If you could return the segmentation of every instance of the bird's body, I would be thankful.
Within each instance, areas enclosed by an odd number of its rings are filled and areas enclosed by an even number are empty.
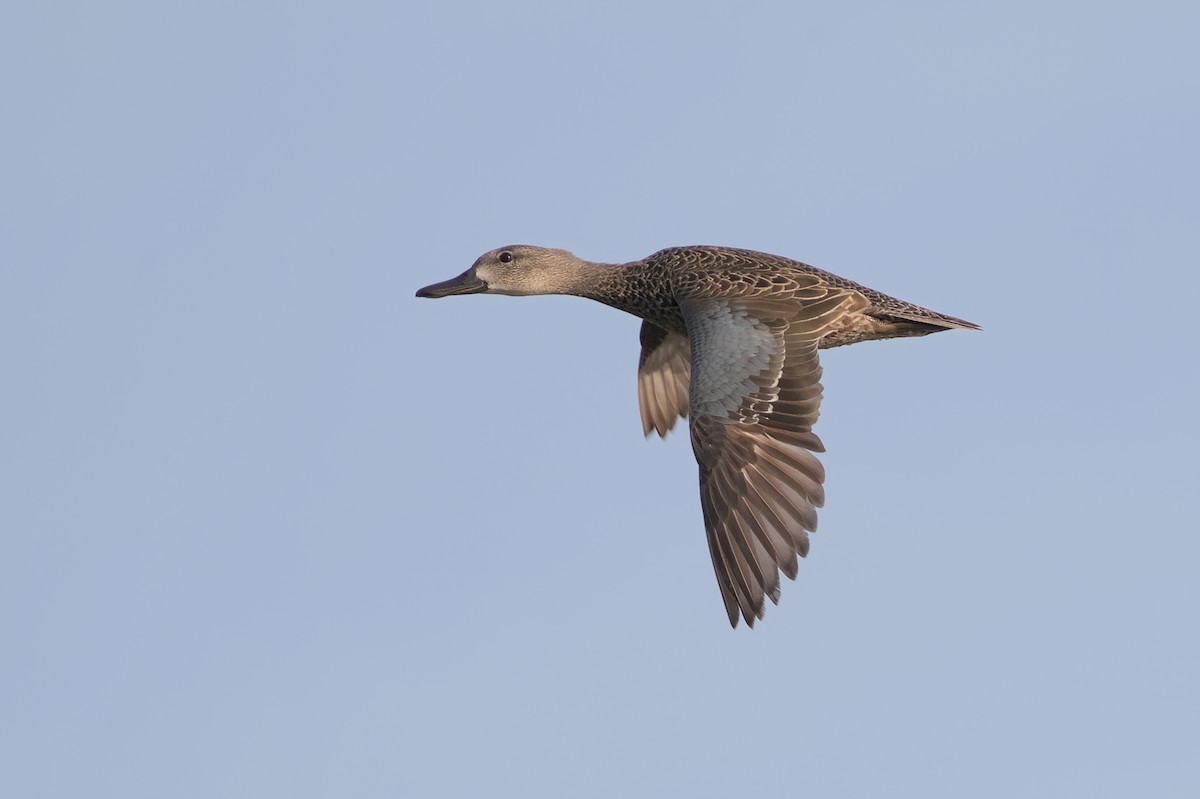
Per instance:
[[[763,615],[765,597],[779,602],[779,571],[795,579],[798,557],[808,554],[808,533],[816,529],[816,509],[823,504],[823,469],[813,453],[824,449],[812,428],[818,416],[821,391],[818,349],[877,339],[924,335],[942,330],[978,326],[894,298],[803,263],[755,251],[705,246],[669,248],[632,263],[611,265],[582,261],[566,251],[516,245],[487,252],[462,276],[421,289],[417,296],[438,297],[465,293],[570,294],[594,299],[643,319],[637,389],[644,431],[665,436],[679,417],[689,418],[693,448],[700,468],[701,502],[715,571],[731,625],[741,616],[750,626]]]

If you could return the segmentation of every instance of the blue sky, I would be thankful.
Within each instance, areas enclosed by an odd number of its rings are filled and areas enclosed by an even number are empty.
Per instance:
[[[0,794],[25,797],[484,796],[1195,796],[1200,789],[1200,672],[1194,301],[1200,185],[1200,70],[1193,3],[712,4],[45,3],[0,10],[0,359],[5,373],[0,430],[0,752]],[[853,346],[824,354],[827,501],[809,558],[756,630],[729,630],[707,554],[688,439],[642,441],[635,399],[637,320],[576,298],[415,300],[414,289],[461,272],[484,250],[517,241],[566,248],[594,261],[628,261],[670,245],[708,243],[757,248],[807,261],[883,291],[984,325],[985,331]]]

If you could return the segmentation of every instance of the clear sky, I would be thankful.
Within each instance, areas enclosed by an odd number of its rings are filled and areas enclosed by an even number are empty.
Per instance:
[[[7,797],[610,797],[614,796],[1189,797],[1200,795],[1200,514],[1197,510],[1197,225],[1200,218],[1200,12],[1196,3],[516,3],[8,3],[0,13],[0,645],[0,795]],[[710,243],[756,248],[797,258],[986,328],[840,349],[824,355],[827,506],[799,578],[755,630],[729,630],[709,561],[687,435],[644,442],[635,402],[638,320],[576,298],[416,300],[415,288],[459,274],[484,250],[515,242],[565,247],[590,260],[628,261],[670,245]]]

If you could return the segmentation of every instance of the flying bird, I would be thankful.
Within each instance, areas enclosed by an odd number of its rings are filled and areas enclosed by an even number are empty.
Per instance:
[[[680,417],[687,418],[700,478],[700,498],[710,554],[729,621],[734,628],[742,617],[750,627],[763,616],[766,597],[779,604],[780,572],[795,580],[799,557],[806,557],[824,495],[824,469],[814,454],[825,450],[814,430],[822,394],[818,350],[870,340],[924,335],[950,329],[979,329],[977,325],[905,302],[801,262],[750,250],[710,246],[671,247],[629,264],[604,264],[585,261],[564,250],[514,244],[484,253],[463,275],[419,289],[416,296],[433,298],[476,293],[515,295],[567,294],[593,299],[641,318],[638,397],[644,433],[665,437]]]

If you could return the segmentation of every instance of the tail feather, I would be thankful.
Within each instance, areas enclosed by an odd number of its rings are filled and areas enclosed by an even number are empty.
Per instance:
[[[902,322],[913,322],[936,329],[962,329],[981,330],[980,325],[961,319],[920,308],[912,311],[888,308],[872,315],[881,320]]]

